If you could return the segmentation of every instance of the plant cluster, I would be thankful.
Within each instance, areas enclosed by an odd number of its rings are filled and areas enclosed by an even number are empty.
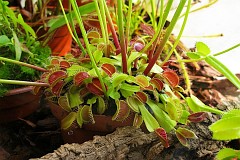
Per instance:
[[[112,3],[108,3],[104,0],[95,0],[79,8],[75,0],[70,0],[70,6],[67,11],[59,0],[63,15],[58,19],[51,20],[49,23],[50,27],[49,32],[66,24],[75,43],[77,44],[79,52],[68,53],[62,57],[58,56],[53,56],[49,59],[50,63],[45,70],[37,68],[43,72],[39,82],[33,83],[16,82],[19,84],[35,85],[34,91],[38,91],[43,85],[46,98],[51,102],[57,104],[65,110],[68,114],[62,121],[62,128],[67,129],[76,121],[80,128],[87,123],[95,123],[94,116],[95,114],[112,116],[112,120],[121,121],[125,120],[130,116],[134,116],[133,126],[139,127],[144,123],[149,132],[156,132],[165,147],[169,146],[167,137],[167,133],[173,131],[181,143],[187,147],[187,138],[197,138],[196,134],[187,128],[187,124],[191,122],[199,122],[205,119],[205,112],[211,112],[217,114],[224,115],[223,120],[209,128],[213,131],[221,134],[228,133],[222,128],[230,117],[226,113],[203,104],[198,98],[190,94],[190,81],[184,63],[195,62],[200,60],[204,60],[230,80],[234,85],[240,88],[240,81],[232,72],[214,57],[239,46],[239,44],[219,53],[211,54],[207,45],[201,42],[196,43],[196,52],[181,53],[176,48],[179,42],[186,23],[191,4],[191,0],[181,0],[178,5],[173,16],[168,26],[166,24],[174,0],[168,0],[165,5],[163,0],[159,0],[157,4],[153,0],[135,3],[133,6],[132,0],[126,1],[119,0]],[[184,78],[186,86],[185,90],[179,86],[179,76],[176,71],[169,67],[171,63],[178,63],[181,68],[181,73]],[[185,17],[179,33],[174,42],[170,40],[172,32],[177,22],[180,17]],[[239,137],[237,121],[234,122],[238,111],[234,111],[231,114],[233,118],[230,123],[235,130],[233,138]],[[89,29],[89,24],[95,24],[91,26],[98,26]],[[18,23],[22,18],[13,19]],[[183,59],[182,54],[186,54],[187,59]],[[25,63],[20,63],[23,65],[33,68]],[[0,83],[8,83],[3,81],[0,78]],[[15,45],[15,50],[21,45]],[[24,24],[23,28],[26,32],[26,27]],[[17,42],[15,38],[13,45]],[[27,54],[31,53],[24,50]],[[181,127],[177,124],[183,124]],[[146,6],[150,6],[151,10]]]
[[[20,14],[17,17],[11,9],[7,7],[8,3],[1,0],[0,3],[0,48],[1,52],[0,55],[0,79],[5,79],[10,80],[17,79],[15,80],[35,81],[39,79],[41,72],[35,70],[31,68],[24,66],[5,61],[6,58],[27,63],[36,65],[37,66],[46,67],[47,60],[50,55],[51,51],[48,47],[43,47],[40,42],[36,40],[36,35],[33,29],[29,25],[25,23]],[[18,85],[0,84],[1,87],[0,92],[0,96],[2,96],[11,89],[17,88],[21,87]]]
[[[175,43],[170,43],[169,38],[176,23],[181,14],[187,0],[181,1],[168,27],[164,28],[173,1],[168,1],[165,8],[161,0],[160,15],[158,22],[155,13],[146,11],[141,3],[141,7],[133,8],[131,0],[127,5],[120,1],[115,4],[116,8],[107,6],[106,2],[102,0],[90,3],[87,7],[94,7],[94,11],[92,20],[100,27],[86,31],[82,14],[81,7],[78,7],[75,1],[71,0],[71,7],[68,14],[63,11],[65,22],[68,26],[73,38],[76,42],[81,50],[80,54],[68,54],[63,57],[52,57],[50,66],[47,67],[49,71],[42,74],[42,82],[47,83],[50,87],[44,90],[48,100],[59,105],[69,113],[62,121],[62,128],[67,129],[76,121],[81,128],[84,123],[94,123],[94,114],[103,114],[112,116],[112,120],[123,121],[130,115],[135,114],[133,125],[140,128],[143,121],[148,131],[157,133],[165,146],[168,147],[167,133],[174,130],[178,138],[183,145],[187,145],[187,138],[196,138],[195,134],[187,128],[178,127],[177,124],[182,124],[186,125],[190,122],[199,122],[203,120],[205,116],[204,110],[219,114],[222,114],[222,112],[205,105],[196,96],[185,97],[185,90],[179,86],[179,77],[174,70],[169,69],[169,59],[174,52],[187,80],[187,75],[181,56],[175,49],[178,43],[185,25],[191,2],[189,0],[185,14],[185,21]],[[194,60],[205,59],[214,59],[208,55],[208,47],[202,43],[198,43],[196,52],[188,53],[189,57]],[[76,29],[77,26],[81,32],[80,39]],[[165,53],[164,60],[159,58],[162,53]],[[156,7],[152,0],[152,8]],[[59,26],[59,20],[54,23]],[[136,28],[140,28],[137,34],[136,33]],[[149,17],[147,19],[138,17]],[[191,84],[186,80],[188,86]]]

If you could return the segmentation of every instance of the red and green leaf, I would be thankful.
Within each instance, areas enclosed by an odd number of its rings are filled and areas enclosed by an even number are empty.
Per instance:
[[[99,95],[100,96],[104,94],[104,93],[99,80],[98,78],[93,78],[91,83],[88,83],[86,86],[88,90],[92,93],[96,95]]]
[[[144,88],[149,86],[149,82],[147,77],[143,75],[137,75],[135,78],[137,84],[143,88]]]
[[[60,62],[60,66],[61,68],[65,68],[65,69],[70,67],[72,65],[67,61],[63,60],[61,61]]]
[[[167,135],[166,131],[162,128],[158,128],[156,129],[155,130],[156,135],[157,134],[160,139],[160,140],[165,148],[168,148],[169,146],[168,138]]]
[[[137,113],[135,113],[134,121],[133,122],[133,126],[137,128],[140,128],[141,124],[142,126],[143,120],[143,119],[141,115]]]
[[[58,100],[58,102],[59,106],[63,108],[65,110],[69,112],[71,111],[71,109],[67,95],[63,95],[65,96],[60,96]]]
[[[105,73],[109,75],[111,78],[112,76],[116,71],[115,65],[114,67],[113,65],[106,63],[104,63],[101,67]]]
[[[205,112],[197,112],[195,113],[194,113],[188,116],[188,120],[192,122],[202,122],[206,117],[207,113]]]
[[[130,111],[130,109],[127,103],[128,102],[126,102],[123,100],[116,100],[117,110],[114,115],[113,114],[112,120],[121,121],[125,120],[129,115]]]
[[[198,138],[194,132],[190,130],[185,128],[180,127],[178,128],[177,129],[178,134],[179,133],[186,138],[197,139]]]
[[[139,91],[140,92],[136,92],[135,96],[137,96],[135,97],[143,103],[146,103],[148,99],[148,97],[146,93]]]
[[[81,109],[80,107],[81,111],[80,109],[80,115],[78,116],[81,116],[84,123],[95,123],[92,111],[92,107],[87,105],[84,105]]]
[[[57,82],[62,79],[66,78],[67,77],[67,73],[65,71],[59,70],[57,71],[56,71],[52,73],[48,76],[47,82],[51,85],[55,84]]]
[[[176,130],[176,132],[175,133],[179,141],[182,145],[187,147],[188,146],[187,139],[180,133]]]
[[[154,89],[155,87],[158,91],[162,91],[162,90],[164,86],[164,83],[158,78],[152,78],[150,81],[150,83],[154,85]]]
[[[60,63],[59,58],[52,58],[50,62],[50,64],[55,65],[59,65]]]
[[[79,86],[83,83],[84,80],[90,77],[90,75],[86,72],[80,72],[76,74],[73,79],[74,85]]]
[[[58,81],[55,85],[51,87],[52,94],[57,95],[55,96],[60,96],[62,90],[64,85],[64,81],[62,80],[60,81]]]
[[[76,119],[76,112],[70,112],[65,118],[61,120],[61,128],[65,130],[69,128],[73,123]]]
[[[166,70],[162,73],[164,78],[167,80],[172,87],[176,87],[179,83],[179,77],[174,71],[169,69],[170,70]]]

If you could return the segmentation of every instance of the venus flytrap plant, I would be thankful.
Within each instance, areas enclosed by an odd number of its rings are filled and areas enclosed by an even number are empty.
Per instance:
[[[83,15],[83,11],[77,6],[76,1],[70,0],[71,8],[69,8],[69,13],[65,13],[63,7],[64,23],[57,20],[53,27],[64,24],[67,24],[73,38],[82,50],[78,55],[69,53],[62,57],[51,57],[50,64],[42,75],[40,81],[45,85],[44,90],[47,99],[51,102],[57,104],[69,114],[61,121],[62,129],[67,129],[75,122],[81,127],[87,123],[95,123],[94,115],[107,115],[112,116],[112,120],[124,122],[130,115],[134,115],[133,126],[140,127],[143,122],[149,132],[155,132],[159,137],[165,147],[169,146],[167,135],[169,132],[174,131],[178,139],[184,146],[188,146],[187,142],[189,138],[198,138],[193,132],[183,127],[178,127],[178,124],[186,125],[191,122],[202,122],[206,116],[205,112],[209,112],[221,115],[225,113],[202,103],[198,98],[192,95],[188,97],[184,97],[184,89],[179,86],[179,77],[175,71],[170,69],[167,64],[173,52],[184,71],[185,77],[188,81],[187,72],[183,65],[186,62],[176,50],[177,45],[184,29],[190,9],[191,0],[181,0],[169,25],[165,30],[164,26],[174,0],[169,0],[164,9],[163,0],[160,0],[161,3],[159,13],[149,13],[145,11],[144,6],[134,8],[131,4],[127,5],[121,0],[116,1],[115,8],[107,5],[106,0],[96,0],[88,5],[88,9],[93,12],[98,27],[88,30],[87,31],[84,22],[88,17],[88,13]],[[205,58],[208,63],[224,73],[237,85],[239,83],[230,72],[217,61],[209,55],[209,51],[206,46],[201,43],[196,43],[197,51],[193,53],[187,53],[191,62]],[[169,39],[178,19],[182,13],[186,4],[188,4],[184,14],[185,18],[181,29],[176,41],[173,45]],[[139,17],[143,14],[151,14],[151,19],[148,23],[142,18],[136,21],[135,17]],[[141,32],[135,35],[135,26],[139,26]],[[166,52],[167,56],[161,61],[160,55]],[[155,1],[151,0],[152,8],[155,8]],[[190,91],[190,84],[187,80],[187,90]],[[166,45],[171,47],[170,51],[165,50]],[[80,27],[80,33],[77,32],[77,27]],[[159,21],[155,20],[159,14]],[[123,16],[127,14],[127,19]]]
[[[174,52],[178,61],[184,69],[184,61],[175,49],[178,43],[184,29],[190,9],[191,0],[184,0],[180,2],[172,19],[169,26],[165,29],[163,28],[171,8],[173,1],[168,1],[165,8],[163,6],[163,1],[161,0],[161,5],[159,21],[155,21],[157,13],[152,15],[150,22],[146,22],[142,19],[138,21],[138,26],[142,26],[143,33],[132,35],[135,24],[131,24],[131,18],[135,22],[134,18],[139,16],[133,15],[135,13],[140,14],[147,13],[142,6],[143,11],[136,10],[132,5],[125,6],[123,1],[118,0],[116,3],[116,8],[109,8],[105,0],[94,0],[94,5],[96,13],[100,28],[93,29],[88,31],[85,30],[84,21],[75,1],[71,0],[71,8],[72,15],[69,20],[65,18],[66,22],[71,24],[70,30],[76,33],[74,25],[79,26],[84,44],[86,53],[75,56],[68,54],[64,57],[53,57],[51,61],[52,66],[47,74],[43,77],[42,81],[47,83],[50,87],[45,90],[48,100],[58,104],[64,109],[69,112],[68,116],[62,120],[62,127],[65,129],[71,126],[76,121],[81,128],[86,123],[95,123],[93,114],[107,114],[112,116],[112,120],[123,121],[131,114],[135,115],[133,126],[140,127],[143,121],[149,132],[155,132],[159,136],[165,147],[169,146],[167,135],[170,131],[174,131],[178,139],[184,146],[188,146],[187,141],[188,138],[198,138],[193,132],[185,128],[177,127],[178,123],[186,125],[190,122],[201,122],[206,116],[205,112],[211,112],[217,114],[223,115],[223,112],[203,104],[198,98],[192,95],[189,97],[184,97],[182,93],[184,91],[179,85],[179,78],[175,71],[169,69],[166,63]],[[183,24],[175,43],[170,43],[169,38],[187,2],[187,7]],[[166,57],[162,62],[159,56],[165,51],[164,48],[168,44],[172,49],[168,52]],[[203,47],[198,47],[197,53],[188,53],[188,55],[206,52]],[[75,38],[78,44],[80,42],[75,33]],[[187,73],[185,69],[184,75],[187,80]],[[190,84],[188,81],[188,90],[190,90]],[[126,20],[123,15],[128,15]],[[114,21],[117,25],[117,29],[115,26]],[[106,30],[108,27],[110,31]]]
[[[70,16],[70,20],[65,17],[66,23],[71,23],[71,30],[76,33],[73,23],[74,21],[80,28],[83,41],[86,48],[86,53],[76,57],[70,54],[63,57],[53,57],[50,64],[49,72],[44,75],[42,81],[47,83],[50,87],[45,90],[48,100],[58,104],[67,111],[70,112],[68,116],[62,120],[62,125],[64,129],[68,128],[76,120],[80,127],[86,123],[94,123],[93,114],[103,114],[107,113],[111,115],[113,120],[120,121],[124,121],[130,114],[135,114],[135,119],[132,125],[140,127],[143,122],[148,130],[152,132],[156,132],[166,147],[168,147],[167,133],[174,129],[180,141],[180,142],[187,146],[187,138],[196,138],[195,134],[189,130],[181,128],[175,129],[177,123],[182,123],[186,124],[190,115],[196,121],[194,114],[192,115],[190,110],[182,107],[187,103],[181,101],[175,94],[182,95],[180,91],[178,74],[168,68],[162,69],[157,63],[150,67],[151,76],[143,75],[147,67],[151,62],[155,63],[154,57],[150,59],[146,53],[151,49],[147,47],[147,52],[142,51],[145,45],[149,43],[151,34],[151,26],[146,28],[149,32],[145,35],[138,35],[135,37],[129,33],[133,33],[130,18],[126,21],[123,17],[123,13],[129,16],[134,13],[130,4],[127,8],[122,1],[117,1],[116,13],[113,8],[109,11],[105,0],[97,0],[93,2],[100,25],[99,30],[85,31],[83,20],[75,2],[71,0],[72,12],[74,16]],[[187,0],[180,3],[172,22],[163,37],[163,41],[159,39],[172,3],[170,0],[165,12],[161,11],[164,16],[159,22],[157,30],[157,40],[150,43],[154,42],[156,46],[166,45],[168,39]],[[112,17],[116,17],[117,28],[115,28]],[[157,48],[157,51],[162,52],[163,47]],[[108,25],[110,29],[110,33],[106,34]],[[156,55],[161,53],[155,53],[154,55],[157,61]],[[105,39],[108,34],[111,38]],[[106,16],[102,16],[103,10]],[[112,43],[116,46],[108,45]],[[109,113],[110,109],[114,113]],[[104,48],[108,46],[109,50]],[[107,20],[106,24],[103,19]],[[203,118],[198,119],[200,122]]]

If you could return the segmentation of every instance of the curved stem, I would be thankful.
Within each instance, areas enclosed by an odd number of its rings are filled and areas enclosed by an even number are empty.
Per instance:
[[[211,1],[207,4],[193,10],[188,13],[192,13],[200,10],[208,7],[216,3],[218,0],[209,0]],[[180,16],[180,18],[184,16],[186,14],[184,14]]]
[[[227,49],[217,53],[213,54],[213,56],[217,56],[225,53],[230,51],[231,50],[232,50],[240,46],[240,43],[237,44]]]

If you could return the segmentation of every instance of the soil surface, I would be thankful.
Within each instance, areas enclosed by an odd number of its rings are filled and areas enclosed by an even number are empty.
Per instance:
[[[52,115],[50,111],[49,106],[45,103],[44,98],[42,98],[40,108],[30,116],[16,121],[4,124],[0,124],[0,160],[22,160],[41,157],[49,153],[51,153],[58,148],[61,150],[60,146],[64,144],[61,136],[60,127],[56,119]],[[202,100],[205,104],[216,107],[217,106],[226,106],[221,108],[223,110],[231,106],[237,106],[230,102],[238,101],[238,93],[236,88],[226,79],[220,79],[221,75],[206,64],[202,62],[200,62],[197,67],[192,64],[187,65],[192,83],[192,90],[194,94]],[[200,135],[206,136],[198,141],[192,142],[192,149],[190,150],[180,145],[173,138],[171,142],[173,145],[169,149],[161,150],[162,151],[154,154],[155,156],[148,159],[155,159],[171,157],[175,159],[193,159],[194,155],[200,157],[200,156],[204,159],[213,159],[220,147],[228,145],[234,148],[240,145],[238,141],[233,141],[228,143],[224,142],[211,141],[211,133],[207,130],[207,126],[213,121],[209,118],[204,127],[192,124],[196,126],[189,126],[197,129],[201,128],[200,130],[196,130],[196,132],[201,132]],[[146,155],[138,155],[141,152],[137,152],[128,150],[130,152],[124,152],[128,157],[124,159],[132,159],[130,157],[146,158]],[[153,139],[149,148],[148,151],[158,148],[160,142]],[[147,144],[143,145],[144,143],[137,149],[143,153],[146,148]],[[178,68],[176,64],[171,64],[174,69]],[[180,84],[184,86],[184,82],[182,80]],[[218,117],[214,117],[215,120]],[[63,148],[67,146],[62,146]],[[137,132],[141,131],[134,131]]]

